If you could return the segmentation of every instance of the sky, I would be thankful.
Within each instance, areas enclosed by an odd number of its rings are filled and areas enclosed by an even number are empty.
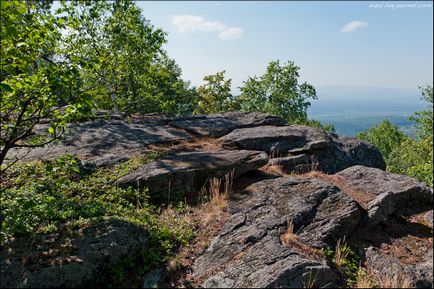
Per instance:
[[[236,1],[172,1],[138,1],[137,3],[143,10],[143,15],[155,26],[161,28],[168,33],[166,48],[170,57],[174,58],[183,71],[183,78],[190,81],[194,85],[201,85],[204,76],[225,70],[227,77],[232,79],[233,92],[239,92],[238,88],[249,76],[262,75],[271,60],[294,61],[300,68],[300,81],[306,81],[316,86],[358,86],[381,87],[416,90],[418,86],[433,83],[433,3],[420,1],[371,1],[343,2]]]

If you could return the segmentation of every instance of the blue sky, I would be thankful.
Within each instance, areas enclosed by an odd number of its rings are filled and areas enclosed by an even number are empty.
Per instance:
[[[320,2],[224,1],[218,2],[154,1],[137,1],[144,15],[154,25],[161,28],[168,33],[168,43],[165,47],[171,57],[175,59],[182,69],[184,78],[197,85],[201,84],[204,75],[226,70],[226,76],[232,78],[234,91],[250,76],[263,74],[268,62],[275,59],[282,61],[293,60],[300,68],[300,80],[309,82],[315,86],[346,85],[385,87],[403,89],[416,89],[419,85],[433,83],[433,3],[429,2],[362,1],[358,2]]]

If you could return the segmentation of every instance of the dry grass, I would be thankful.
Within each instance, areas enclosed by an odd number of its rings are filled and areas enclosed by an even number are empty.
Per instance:
[[[365,269],[361,268],[358,269],[355,282],[353,286],[355,288],[378,288],[378,285],[373,276],[367,272],[366,271]]]
[[[281,166],[278,163],[274,162],[272,164],[268,164],[265,168],[265,171],[269,172],[274,175],[283,176],[287,176],[288,174],[283,171]]]
[[[324,257],[319,251],[314,249],[307,245],[298,237],[294,231],[294,226],[292,221],[288,221],[287,229],[285,233],[283,233],[280,237],[282,244],[290,248],[295,250],[296,252],[305,257],[308,258],[316,260],[322,260],[325,258]]]
[[[370,270],[366,270],[362,267],[358,272],[355,284],[352,286],[355,288],[413,288],[414,285],[410,277],[404,272],[398,272],[391,277],[389,274],[385,274],[380,272]]]
[[[300,175],[307,174],[313,172],[317,172],[320,166],[318,161],[316,157],[312,154],[309,161],[305,163],[300,163],[296,165],[294,163],[294,167],[289,166],[287,169],[285,164],[281,164],[276,160],[269,162],[265,169],[267,171],[273,174],[281,176]],[[270,156],[270,160],[281,157],[285,157],[287,156],[275,154],[272,152]]]
[[[339,188],[341,190],[356,201],[362,208],[367,209],[367,206],[370,201],[375,198],[375,195],[369,192],[357,190],[352,187],[346,183],[344,179],[339,176],[334,175],[330,175],[317,171],[314,171],[300,175],[301,177],[306,178],[317,178],[328,182]]]
[[[334,257],[334,262],[338,268],[342,268],[345,264],[351,251],[350,250],[348,246],[347,246],[345,242],[345,238],[337,240]]]
[[[413,283],[411,279],[408,275],[403,272],[398,272],[391,278],[386,274],[379,274],[376,276],[381,288],[411,288],[413,287]]]
[[[208,182],[208,187],[206,186],[202,187],[200,194],[200,200],[202,203],[201,207],[204,213],[202,221],[203,225],[206,225],[210,222],[215,219],[219,219],[222,214],[228,206],[228,202],[229,196],[232,192],[233,183],[234,175],[234,170],[228,173],[222,178],[213,178]],[[207,199],[210,202],[206,202]]]
[[[176,142],[169,144],[152,144],[147,146],[147,148],[157,152],[167,153],[171,153],[184,152],[201,150],[202,151],[212,151],[221,150],[222,148],[220,143],[217,139],[209,137],[202,137],[200,138],[194,138],[193,141],[182,141]]]

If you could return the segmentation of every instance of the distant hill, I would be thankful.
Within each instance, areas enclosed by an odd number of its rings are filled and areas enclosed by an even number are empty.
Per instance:
[[[312,105],[308,110],[309,117],[325,123],[330,123],[335,125],[337,133],[352,136],[356,135],[360,131],[365,130],[387,118],[401,127],[405,129],[410,123],[406,118],[414,112],[425,109],[426,105],[420,98],[420,92],[416,87],[415,90],[356,86],[326,86],[322,87],[317,87],[318,100],[312,101]]]

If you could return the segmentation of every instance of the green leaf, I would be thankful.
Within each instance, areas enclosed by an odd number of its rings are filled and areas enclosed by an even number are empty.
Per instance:
[[[9,92],[14,92],[14,90],[10,85],[3,82],[0,84],[1,85],[1,89],[6,91]]]

